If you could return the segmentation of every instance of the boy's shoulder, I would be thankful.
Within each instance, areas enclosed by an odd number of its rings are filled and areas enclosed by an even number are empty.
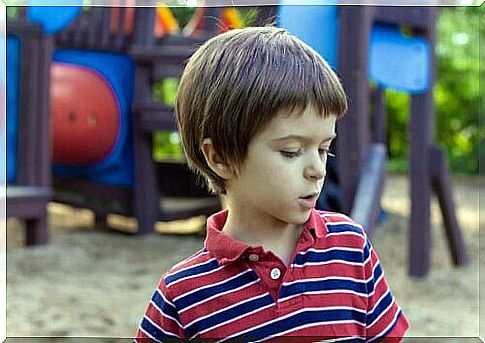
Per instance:
[[[349,242],[353,242],[361,248],[367,239],[365,230],[362,225],[357,222],[348,216],[344,214],[335,212],[328,211],[316,210],[316,211],[321,219],[323,224],[327,228],[326,240],[330,238],[341,239]]]
[[[198,275],[209,272],[219,267],[216,259],[210,256],[210,255],[206,248],[202,248],[195,253],[176,264],[167,270],[162,276],[162,280],[167,287],[187,279],[189,279]]]

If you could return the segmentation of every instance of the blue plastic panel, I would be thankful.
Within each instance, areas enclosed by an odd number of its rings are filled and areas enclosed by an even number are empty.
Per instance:
[[[384,88],[391,88],[400,91],[410,93],[421,93],[427,91],[430,86],[430,50],[428,42],[424,39],[419,37],[405,37],[396,26],[379,24],[373,27],[370,39],[370,51],[368,71],[370,79],[379,85]]]
[[[0,100],[0,142],[0,186],[3,186],[6,182],[6,93],[5,95],[6,85],[5,81],[6,79],[6,72],[5,68],[6,62],[6,37],[0,35]]]
[[[27,18],[31,21],[40,24],[45,32],[49,34],[57,33],[66,27],[80,14],[82,7],[79,6],[32,6],[27,8]],[[68,0],[62,2],[63,5],[69,4]],[[75,4],[79,4],[79,1],[70,1]],[[46,1],[42,0],[42,4],[47,5]],[[35,1],[31,1],[32,5],[34,5]]]
[[[338,35],[339,23],[337,13],[337,6],[326,5],[324,4],[336,2],[322,0],[317,2],[313,1],[310,3],[321,3],[321,6],[311,5],[304,6],[296,5],[289,5],[289,3],[294,3],[294,1],[287,0],[283,0],[278,7],[277,26],[285,28],[308,44],[314,49],[335,69],[337,62]]]
[[[19,100],[19,84],[20,62],[20,40],[14,36],[8,35],[7,40],[6,64],[7,72],[6,79],[7,77],[6,101],[7,105],[6,122],[6,166],[7,182],[11,183],[15,182],[17,173],[17,161],[18,139],[18,122]],[[23,99],[24,101],[28,101],[28,99]]]
[[[93,69],[103,75],[113,88],[120,110],[120,132],[114,147],[109,155],[98,164],[87,166],[76,166],[54,165],[54,171],[55,175],[85,178],[104,184],[132,186],[134,171],[133,158],[132,125],[131,104],[133,95],[134,79],[134,62],[126,55],[117,53],[71,49],[58,49],[53,56],[54,61],[78,65]]]

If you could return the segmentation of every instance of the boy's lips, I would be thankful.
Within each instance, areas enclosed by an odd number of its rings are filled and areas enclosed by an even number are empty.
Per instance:
[[[316,203],[318,199],[319,193],[313,193],[313,194],[303,197],[299,197],[298,200],[299,204],[306,208],[312,209],[313,208],[316,206]]]

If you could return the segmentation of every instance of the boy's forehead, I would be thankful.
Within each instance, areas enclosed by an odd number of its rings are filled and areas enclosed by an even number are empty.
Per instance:
[[[311,106],[307,106],[306,111],[297,110],[290,112],[287,111],[279,113],[269,121],[262,133],[265,136],[269,138],[279,138],[279,136],[286,136],[290,135],[299,136],[315,136],[319,137],[326,136],[330,136],[334,134],[335,128],[336,115],[329,115],[325,116],[321,115]]]

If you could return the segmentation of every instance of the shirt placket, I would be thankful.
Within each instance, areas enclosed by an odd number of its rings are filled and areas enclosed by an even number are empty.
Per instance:
[[[275,304],[275,309],[278,313],[288,308],[293,307],[301,300],[297,299],[292,299],[281,302],[279,297],[283,283],[293,281],[296,279],[294,272],[293,262],[297,253],[308,248],[313,244],[313,239],[307,229],[302,234],[292,255],[290,265],[286,266],[283,261],[271,252],[264,252],[260,250],[249,250],[245,259],[252,269],[257,273],[261,280],[262,287],[268,291]]]

